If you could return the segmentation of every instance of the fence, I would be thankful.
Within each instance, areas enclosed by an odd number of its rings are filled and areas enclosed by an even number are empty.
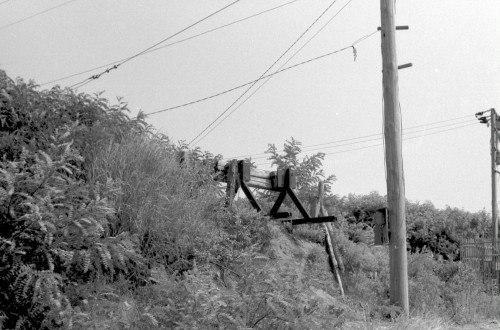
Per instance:
[[[496,249],[493,249],[493,245],[491,241],[468,239],[461,244],[460,252],[461,260],[475,268],[481,275],[484,282],[500,289],[499,276],[500,278],[500,243],[497,243]]]

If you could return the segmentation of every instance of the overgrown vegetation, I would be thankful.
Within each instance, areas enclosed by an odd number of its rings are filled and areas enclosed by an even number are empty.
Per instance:
[[[290,230],[253,211],[246,201],[236,201],[232,209],[225,209],[223,191],[212,178],[214,154],[192,150],[188,160],[179,163],[179,153],[185,146],[175,144],[146,124],[142,113],[136,118],[129,118],[126,102],[113,105],[99,95],[92,96],[57,87],[40,92],[34,83],[11,79],[0,70],[0,329],[160,329],[253,328],[268,329],[337,328],[357,322],[368,327],[378,320],[397,320],[399,311],[388,303],[388,256],[385,248],[372,246],[373,234],[370,227],[370,211],[385,206],[385,199],[377,193],[340,198],[329,191],[326,201],[330,213],[338,216],[337,237],[346,268],[342,275],[348,297],[341,299],[327,263],[321,227],[312,225]],[[408,203],[408,236],[412,249],[409,264],[411,306],[413,315],[426,315],[430,312],[446,317],[445,322],[469,322],[479,317],[499,318],[500,300],[486,291],[472,269],[455,260],[460,238],[488,236],[487,213],[469,213],[455,209],[438,210],[431,204]],[[281,168],[289,166],[296,170],[299,195],[306,204],[320,179],[332,185],[336,177],[325,175],[322,170],[322,153],[300,159],[300,141],[286,140],[282,154],[273,144],[269,146],[270,159]],[[430,252],[445,255],[450,262],[437,262]],[[261,195],[262,203],[268,202],[270,195]]]
[[[0,173],[1,264],[0,269],[2,325],[7,329],[48,328],[71,325],[73,316],[72,297],[66,293],[82,282],[125,277],[139,280],[142,276],[143,259],[137,252],[133,237],[128,231],[112,237],[108,233],[109,220],[116,215],[113,202],[120,188],[110,180],[96,184],[85,183],[84,160],[80,152],[86,149],[85,136],[99,123],[97,115],[91,119],[83,117],[87,112],[102,105],[88,104],[80,97],[61,92],[55,97],[56,91],[45,93],[36,93],[31,84],[26,84],[21,81],[13,82],[2,73],[1,89],[1,123],[2,159]],[[79,124],[78,117],[84,120],[85,124]],[[80,100],[84,106],[76,107]]]
[[[474,213],[447,206],[445,209],[438,209],[430,202],[414,202],[406,201],[407,234],[409,247],[411,253],[431,252],[441,256],[446,260],[458,260],[460,243],[468,238],[485,239],[489,237],[491,228],[490,221],[491,216],[484,211]],[[372,220],[372,215],[375,210],[388,206],[385,197],[376,192],[366,195],[357,195],[351,194],[342,198],[332,195],[326,200],[330,210],[345,218],[348,224],[348,237],[357,242],[364,242],[368,244],[373,241]]]

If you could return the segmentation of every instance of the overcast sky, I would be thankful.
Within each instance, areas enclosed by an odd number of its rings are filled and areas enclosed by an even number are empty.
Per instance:
[[[500,0],[398,0],[396,4],[396,21],[398,25],[410,25],[410,30],[397,32],[398,64],[413,63],[413,67],[399,71],[401,111],[405,130],[403,147],[406,195],[411,201],[431,201],[438,207],[449,205],[472,211],[491,210],[490,130],[475,120],[474,113],[492,108],[500,109]],[[368,193],[375,190],[386,195],[384,156],[381,136],[375,136],[382,132],[382,85],[380,35],[376,33],[352,48],[296,67],[274,76],[238,108],[232,107],[221,118],[231,114],[195,145],[225,157],[252,155],[261,169],[269,169],[268,160],[259,157],[271,142],[280,146],[292,136],[303,143],[305,155],[321,151],[327,153],[324,164],[326,173],[338,176],[332,190],[340,195]],[[332,2],[320,0],[242,0],[160,45],[174,44],[133,59],[107,74],[79,88],[79,92],[94,93],[100,91],[113,102],[120,95],[128,102],[134,116],[139,109],[149,113],[183,104],[216,94],[259,78],[306,30]],[[107,0],[0,0],[0,67],[11,76],[34,80],[46,89],[56,84],[70,86],[103,71],[106,67],[52,83],[52,81],[129,57],[142,51],[227,5],[233,1]],[[285,67],[347,47],[360,38],[375,31],[380,24],[379,0],[338,0],[269,72],[276,71],[319,30],[323,28]],[[259,87],[260,82],[241,98],[247,87],[202,102],[149,116],[148,121],[173,139],[191,141],[238,99],[236,107]],[[278,6],[282,6],[245,20],[181,42],[177,42]]]

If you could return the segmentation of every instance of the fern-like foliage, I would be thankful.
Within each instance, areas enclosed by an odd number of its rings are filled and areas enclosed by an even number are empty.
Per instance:
[[[120,191],[111,181],[91,186],[78,179],[82,158],[72,146],[71,135],[74,125],[55,130],[47,142],[47,148],[36,152],[23,148],[17,160],[0,162],[0,291],[0,310],[4,318],[3,323],[5,328],[51,328],[62,326],[66,316],[66,322],[71,319],[71,307],[64,293],[65,283],[88,281],[97,277],[112,279],[121,274],[127,274],[142,265],[142,259],[136,252],[136,244],[127,232],[117,237],[108,237],[108,220],[116,214],[110,202]]]

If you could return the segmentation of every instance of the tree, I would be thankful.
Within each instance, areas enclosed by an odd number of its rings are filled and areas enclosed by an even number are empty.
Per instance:
[[[325,192],[327,193],[331,191],[331,185],[336,179],[335,175],[331,175],[326,177],[322,168],[325,154],[320,152],[309,156],[304,156],[301,160],[299,156],[302,152],[301,145],[303,144],[291,137],[291,140],[286,140],[282,152],[279,152],[277,147],[273,144],[269,144],[266,153],[270,154],[268,160],[272,160],[272,165],[276,165],[278,169],[283,169],[288,168],[294,170],[296,176],[297,190],[300,196],[308,198],[308,197],[317,192],[317,187],[319,182],[322,181],[325,183]]]

